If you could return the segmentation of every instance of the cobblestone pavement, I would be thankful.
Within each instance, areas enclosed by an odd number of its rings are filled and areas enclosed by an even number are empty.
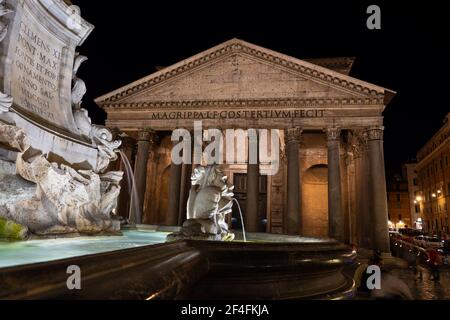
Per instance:
[[[426,268],[422,268],[423,276],[422,280],[416,278],[414,271],[410,268],[406,269],[395,269],[391,271],[391,274],[396,276],[405,282],[411,290],[412,293],[415,299],[424,300],[450,300],[450,268],[441,268],[440,282],[435,282],[432,280],[430,280],[430,271]]]

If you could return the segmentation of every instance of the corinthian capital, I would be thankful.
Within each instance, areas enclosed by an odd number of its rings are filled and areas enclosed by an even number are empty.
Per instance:
[[[155,137],[156,135],[155,131],[149,128],[145,128],[145,129],[139,131],[138,134],[138,141],[149,141],[152,145],[155,141]]]
[[[339,141],[340,139],[340,135],[341,129],[338,127],[327,127],[329,128],[325,128],[324,131],[325,132],[327,137],[327,141]]]
[[[380,126],[376,126],[378,127],[370,127],[366,129],[367,139],[370,140],[383,140],[383,133],[384,127]]]
[[[286,129],[285,136],[286,143],[295,142],[299,142],[301,141],[302,129],[298,127],[293,127],[295,128],[290,128]]]

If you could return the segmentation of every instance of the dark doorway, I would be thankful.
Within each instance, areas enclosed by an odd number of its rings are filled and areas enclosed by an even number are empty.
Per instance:
[[[258,232],[266,232],[267,228],[267,176],[263,175],[259,176],[258,217]],[[242,211],[243,216],[245,216],[246,204],[246,189],[247,173],[234,173],[233,178],[234,187],[234,192],[236,200],[238,201]],[[242,229],[241,219],[237,205],[233,205],[232,216],[232,229]]]

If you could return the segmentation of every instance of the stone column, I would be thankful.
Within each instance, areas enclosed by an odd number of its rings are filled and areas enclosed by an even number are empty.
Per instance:
[[[137,192],[137,203],[134,201],[132,201],[131,215],[132,215],[133,219],[131,220],[137,224],[141,223],[143,211],[143,207],[145,196],[146,191],[147,169],[147,164],[149,156],[150,148],[154,142],[155,132],[147,128],[138,132],[138,137],[137,152],[134,170],[134,175]]]
[[[302,221],[300,205],[300,186],[299,163],[299,147],[302,130],[299,128],[292,128],[286,130],[285,134],[286,140],[287,171],[287,233],[290,235],[295,235],[302,234]]]
[[[372,227],[373,225],[373,203],[371,179],[370,166],[370,161],[368,141],[367,131],[363,130],[360,135],[361,150],[362,154],[361,163],[362,170],[361,179],[362,205],[363,229],[362,228],[363,240],[363,247],[369,249],[373,248],[373,242],[374,232]]]
[[[256,134],[254,135],[248,134],[248,154],[247,169],[246,192],[247,199],[246,200],[246,209],[244,218],[246,231],[253,232],[257,232],[259,228],[260,221],[258,220],[259,194],[259,159],[258,155],[259,151],[258,144],[258,137],[257,130],[255,130]]]
[[[342,242],[345,242],[345,221],[342,209],[341,192],[340,163],[340,128],[327,128],[325,131],[327,135],[328,161],[328,201],[329,233],[330,237]]]
[[[358,246],[363,247],[364,239],[364,225],[365,221],[363,211],[363,198],[362,181],[363,177],[362,156],[362,146],[360,142],[358,137],[358,133],[355,133],[356,138],[353,146],[352,147],[355,170],[354,181],[355,179],[355,200],[356,222],[357,242]]]
[[[371,182],[372,204],[372,216],[374,243],[373,242],[374,249],[379,250],[383,253],[390,253],[390,244],[388,230],[388,212],[385,173],[383,142],[383,127],[371,127],[367,129],[368,149],[370,172],[369,182]]]
[[[172,161],[170,169],[169,189],[168,210],[166,224],[170,226],[175,226],[179,224],[179,218],[180,194],[181,186],[182,168],[182,164],[174,164]]]
[[[178,225],[182,225],[185,220],[186,220],[187,216],[187,203],[189,196],[189,192],[191,187],[192,165],[194,140],[193,136],[193,132],[191,132],[191,163],[182,163],[181,176],[180,195],[179,212]]]

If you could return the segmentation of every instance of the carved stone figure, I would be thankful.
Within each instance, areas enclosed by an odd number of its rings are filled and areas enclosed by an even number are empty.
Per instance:
[[[180,232],[169,235],[168,239],[172,240],[183,238],[232,241],[234,238],[234,234],[229,232],[226,217],[232,210],[232,203],[234,186],[229,185],[227,181],[227,177],[216,165],[210,166],[202,166],[195,168],[191,180],[192,185],[187,204],[187,219],[184,223]]]
[[[98,150],[98,158],[97,163],[96,172],[103,172],[109,165],[110,161],[114,161],[118,158],[117,154],[117,150],[121,144],[121,140],[113,140],[113,136],[111,132],[106,128],[101,126],[93,125],[90,133],[93,143],[97,146]]]
[[[10,112],[10,108],[13,104],[13,97],[0,92],[0,237],[26,238],[27,234],[54,235],[70,233],[114,233],[120,231],[120,221],[114,216],[123,172],[105,172],[110,162],[117,159],[117,149],[122,142],[113,140],[112,134],[104,127],[92,125],[86,109],[81,108],[82,100],[87,90],[84,81],[77,77],[78,70],[87,57],[75,53],[75,46],[94,27],[83,21],[82,26],[85,33],[75,34],[62,24],[46,26],[47,21],[44,17],[38,22],[44,29],[55,28],[68,37],[59,40],[64,42],[67,50],[75,55],[72,68],[69,54],[60,56],[62,66],[59,76],[72,78],[70,104],[61,104],[61,110],[72,112],[77,128],[73,128],[73,120],[68,125],[63,118],[55,119],[55,125],[63,127],[86,138],[67,140],[63,137],[56,136],[52,130],[47,130],[44,122],[38,130],[34,123],[29,123],[16,113]],[[42,2],[29,1],[16,1],[18,6],[35,6],[56,19],[65,18],[52,15],[55,11],[51,3],[62,2],[54,0]],[[1,17],[13,11],[6,7],[5,0],[0,0],[0,41],[4,40],[8,29]],[[76,170],[67,163],[79,163],[84,154],[90,159],[85,161],[89,166],[89,170]],[[6,48],[2,54],[2,63],[18,58]],[[14,20],[26,21],[34,14],[24,9],[21,15],[14,16]],[[41,36],[47,39],[52,44],[53,34],[43,32]],[[58,162],[50,162],[49,153],[55,154]],[[18,85],[5,74],[3,79],[11,82],[10,86]],[[30,139],[26,135],[31,132],[42,132]],[[60,153],[54,152],[61,144],[65,150]],[[19,37],[17,30],[13,30],[12,39]],[[55,57],[62,53],[54,48]],[[68,90],[59,90],[57,94],[62,95]],[[84,146],[88,138],[92,145]],[[48,137],[54,137],[51,143],[47,141]],[[92,152],[92,148],[96,148],[98,152]],[[79,148],[72,152],[72,147]],[[78,39],[74,43],[73,36]],[[8,45],[15,41],[7,41]]]
[[[82,100],[87,91],[86,85],[84,81],[77,77],[78,70],[82,63],[88,59],[86,56],[80,55],[77,52],[74,62],[72,81],[73,84],[72,89],[71,101],[73,110],[73,114],[75,122],[81,134],[86,137],[89,137],[91,133],[91,120],[86,109],[82,108],[81,107]]]
[[[75,233],[98,233],[103,232],[114,233],[120,231],[120,221],[114,218],[114,212],[117,205],[117,199],[120,192],[120,182],[122,178],[123,172],[110,172],[100,175],[91,170],[76,170],[66,165],[49,162],[41,152],[30,147],[24,131],[14,126],[0,123],[0,141],[19,152],[15,163],[17,175],[13,178],[19,181],[23,178],[36,186],[35,193],[27,197],[17,198],[17,201],[8,201],[0,204],[0,217],[23,226],[33,234],[44,235]]]

